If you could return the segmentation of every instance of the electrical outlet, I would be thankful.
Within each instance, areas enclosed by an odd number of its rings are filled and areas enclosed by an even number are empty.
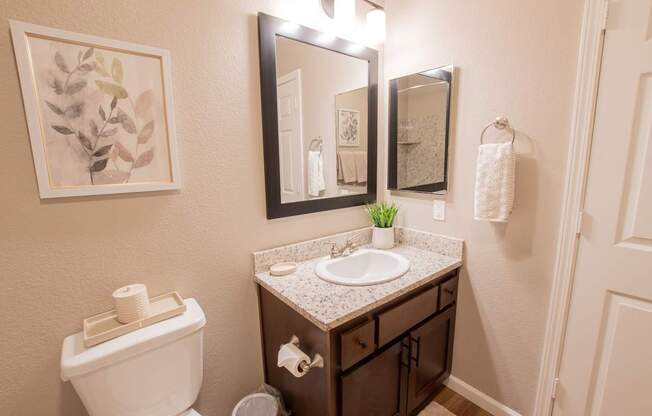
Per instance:
[[[439,221],[445,221],[446,211],[446,202],[445,200],[435,199],[433,202],[433,219]]]

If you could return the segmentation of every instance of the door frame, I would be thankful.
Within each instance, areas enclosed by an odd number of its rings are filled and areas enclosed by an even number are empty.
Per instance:
[[[582,219],[582,215],[592,141],[603,47],[607,23],[609,0],[585,0],[577,68],[575,93],[569,149],[567,159],[568,169],[565,182],[560,230],[558,235],[556,260],[550,298],[535,405],[533,415],[538,416],[550,416],[558,383],[557,379],[560,367],[574,281],[574,276]]]

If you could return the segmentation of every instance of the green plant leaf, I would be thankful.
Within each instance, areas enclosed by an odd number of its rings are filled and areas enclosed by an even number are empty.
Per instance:
[[[90,140],[85,134],[80,131],[77,135],[78,139],[82,145],[83,146],[90,151],[94,150],[93,149],[93,146]]]
[[[82,58],[82,61],[84,61],[88,59],[92,56],[94,52],[94,48],[92,47],[88,49],[87,49]]]
[[[153,133],[154,129],[154,121],[151,121],[145,125],[141,130],[137,137],[138,144],[143,144],[147,142],[151,137]]]
[[[120,123],[120,119],[116,116],[112,117],[108,120],[108,123],[112,124],[116,124]]]
[[[151,149],[141,154],[136,161],[134,165],[134,168],[140,168],[146,166],[152,162],[154,155],[154,148]]]
[[[94,157],[98,157],[102,156],[106,154],[110,151],[113,146],[113,144],[109,144],[101,147],[96,151],[93,154]]]
[[[112,96],[116,97],[120,99],[127,99],[128,95],[127,91],[122,87],[116,84],[111,83],[100,80],[96,80],[95,82],[99,89],[106,94]]]
[[[65,135],[71,135],[75,133],[70,129],[68,127],[57,125],[52,125],[52,128],[59,133]]]
[[[111,69],[111,73],[113,80],[119,84],[121,84],[123,80],[123,69],[121,61],[117,58],[114,58],[112,62]]]
[[[110,106],[111,110],[114,110],[117,104],[118,97],[114,96],[111,102]]]
[[[64,114],[63,110],[54,104],[46,100],[45,102],[48,107],[56,114],[58,115],[62,115]]]
[[[134,162],[134,158],[132,154],[119,142],[115,142],[115,147],[118,151],[118,155],[123,161],[128,162]]]
[[[103,121],[106,121],[106,114],[102,106],[100,105],[98,109],[99,114]]]
[[[64,113],[67,118],[72,119],[78,118],[82,113],[84,104],[81,101],[80,103],[76,103],[69,106],[65,109]]]
[[[96,50],[95,53],[95,58],[98,63],[103,64],[105,60],[103,55],[100,50]]]
[[[398,210],[398,206],[394,203],[390,204],[384,202],[380,202],[375,204],[370,204],[366,206],[366,210],[371,220],[376,227],[381,228],[388,228],[392,227]]]
[[[93,163],[93,164],[90,169],[91,172],[99,172],[105,169],[107,165],[108,159],[109,158],[104,158]]]
[[[60,70],[65,73],[70,73],[70,71],[67,65],[66,64],[64,59],[60,52],[57,51],[54,57],[55,63]]]
[[[87,81],[85,80],[80,80],[78,81],[70,84],[66,87],[65,94],[67,95],[71,95],[76,93],[80,91],[87,85]]]

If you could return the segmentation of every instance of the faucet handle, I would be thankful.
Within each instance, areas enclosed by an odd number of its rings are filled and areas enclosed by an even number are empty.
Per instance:
[[[334,241],[325,241],[321,243],[324,245],[329,245],[330,247],[330,256],[332,257],[336,257],[340,255],[342,250],[337,247],[337,243]]]

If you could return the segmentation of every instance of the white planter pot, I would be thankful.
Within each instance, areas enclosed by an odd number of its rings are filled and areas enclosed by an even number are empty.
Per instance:
[[[378,228],[374,226],[372,234],[372,244],[374,248],[379,249],[390,249],[394,247],[394,227],[386,228]]]

